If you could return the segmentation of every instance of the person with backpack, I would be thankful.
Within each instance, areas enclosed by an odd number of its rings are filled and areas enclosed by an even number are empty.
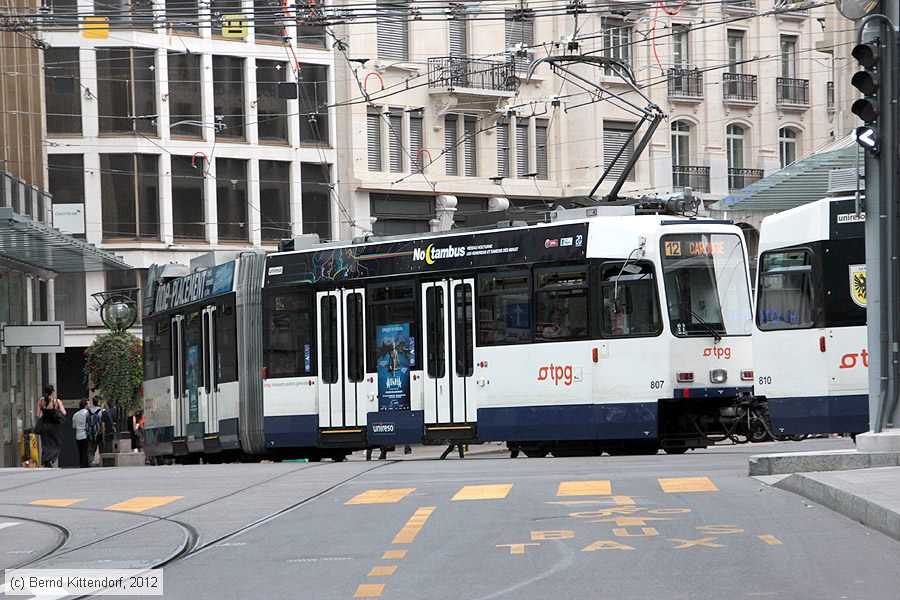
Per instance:
[[[103,438],[102,431],[101,410],[99,406],[99,401],[96,396],[92,402],[92,406],[88,405],[88,412],[85,423],[85,431],[88,442],[89,467],[93,464],[98,447],[102,444]]]
[[[72,426],[75,432],[75,438],[79,456],[79,467],[85,468],[90,466],[89,449],[89,444],[85,428],[87,416],[89,412],[87,409],[88,403],[87,399],[82,399],[79,403],[79,410],[73,415]]]
[[[101,425],[103,442],[101,451],[105,453],[113,452],[114,441],[117,433],[117,410],[115,406],[111,407],[104,401],[101,414]]]

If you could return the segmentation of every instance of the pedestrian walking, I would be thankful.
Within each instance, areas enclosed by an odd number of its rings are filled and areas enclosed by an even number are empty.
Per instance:
[[[79,459],[79,467],[85,468],[90,466],[89,451],[89,443],[87,433],[85,429],[88,412],[88,400],[82,399],[79,403],[79,410],[73,415],[72,424],[75,434],[76,444],[78,449]]]
[[[41,463],[44,467],[56,467],[60,452],[60,442],[62,421],[66,413],[65,409],[61,401],[55,396],[55,389],[53,385],[47,385],[44,389],[44,393],[38,404],[36,415],[39,422],[42,452]]]
[[[143,444],[144,416],[143,410],[138,410],[132,418],[132,446],[135,452],[142,450]]]
[[[114,446],[114,442],[117,432],[117,428],[118,416],[116,406],[110,407],[105,401],[102,405],[101,420],[102,435],[103,441],[101,452],[108,453],[113,452]]]
[[[98,448],[101,446],[103,440],[102,427],[102,411],[99,405],[99,399],[95,396],[91,403],[87,406],[88,412],[86,416],[85,430],[88,441],[88,445],[89,465],[94,466]]]

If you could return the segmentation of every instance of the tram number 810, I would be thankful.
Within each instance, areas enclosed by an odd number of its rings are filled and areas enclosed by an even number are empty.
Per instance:
[[[770,376],[762,376],[758,377],[758,384],[761,385],[771,385],[772,383],[772,377]]]

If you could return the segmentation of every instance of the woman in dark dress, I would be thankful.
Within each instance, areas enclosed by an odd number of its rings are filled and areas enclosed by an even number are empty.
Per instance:
[[[42,467],[54,467],[60,453],[60,440],[62,420],[66,413],[65,409],[61,401],[54,396],[55,389],[53,385],[47,385],[44,389],[44,395],[38,403],[38,408],[36,412],[37,418],[42,420],[41,438],[42,456]]]

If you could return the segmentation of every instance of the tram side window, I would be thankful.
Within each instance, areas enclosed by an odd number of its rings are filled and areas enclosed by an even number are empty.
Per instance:
[[[418,335],[419,330],[418,325],[415,290],[411,283],[371,286],[368,290],[369,310],[368,333],[368,358],[369,372],[377,372],[377,360],[396,348],[401,364],[408,365],[411,370],[420,370]]]
[[[600,266],[601,326],[601,336],[606,337],[627,337],[657,335],[663,331],[653,267],[650,263],[633,263],[608,263]]]
[[[587,269],[583,268],[558,268],[535,271],[535,340],[540,341],[585,340],[589,335],[588,318],[588,288]]]
[[[757,313],[757,322],[760,330],[804,329],[813,327],[815,319],[812,274],[812,255],[809,250],[801,249],[788,250],[764,253],[760,259]]]
[[[530,280],[529,272],[510,272],[479,275],[478,282],[479,289],[478,304],[478,343],[482,346],[527,343],[532,342]]]
[[[238,377],[237,352],[236,319],[234,300],[219,304],[215,314],[216,364],[216,383],[221,383],[237,381]]]
[[[170,326],[168,318],[147,322],[144,327],[143,353],[144,359],[144,380],[150,380],[171,375],[171,343]]]
[[[311,294],[307,291],[276,289],[264,290],[264,331],[265,363],[268,378],[308,376],[316,375],[316,345],[314,341],[313,313],[311,302]]]
[[[203,363],[204,345],[202,325],[202,315],[199,310],[188,313],[185,317],[183,332],[183,344],[184,352],[183,359],[184,379],[183,383],[186,390],[193,390],[203,386],[204,365]]]
[[[338,327],[337,298],[331,294],[320,298],[321,334],[320,344],[322,360],[322,382],[332,384],[337,382],[339,372],[338,367],[339,362],[338,341]]]
[[[473,295],[471,283],[456,284],[454,290],[455,302],[454,302],[456,317],[455,355],[456,371],[457,376],[465,377],[470,376],[474,373],[474,342],[472,329],[473,317]]]
[[[346,298],[347,332],[347,374],[349,382],[359,382],[364,379],[363,308],[362,294],[354,292],[348,294]]]
[[[427,320],[425,324],[427,345],[426,370],[429,376],[435,378],[441,378],[445,376],[446,369],[445,358],[445,334],[444,330],[445,314],[445,308],[444,287],[431,286],[425,289],[425,311]]]

